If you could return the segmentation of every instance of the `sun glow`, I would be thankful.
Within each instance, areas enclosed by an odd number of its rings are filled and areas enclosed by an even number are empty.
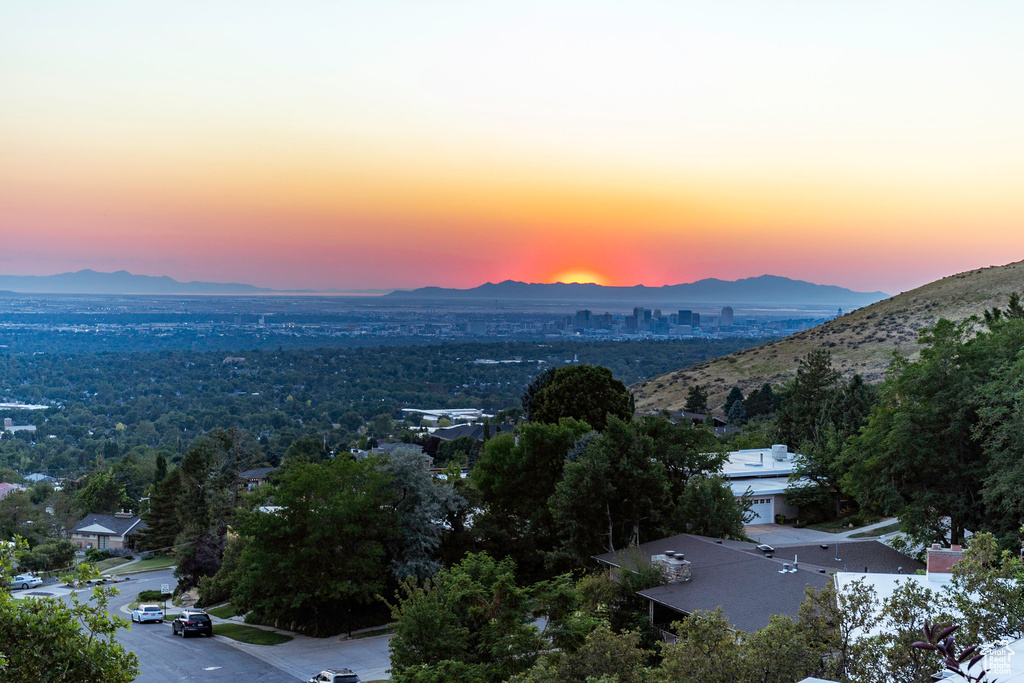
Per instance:
[[[548,279],[549,282],[576,283],[591,283],[601,285],[608,285],[609,282],[607,277],[593,270],[582,268],[571,268],[557,272]]]

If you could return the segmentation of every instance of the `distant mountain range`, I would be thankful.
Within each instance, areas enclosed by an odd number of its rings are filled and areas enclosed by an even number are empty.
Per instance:
[[[0,292],[70,294],[153,294],[234,295],[282,293],[384,295],[390,300],[407,299],[454,302],[495,300],[586,304],[609,303],[664,306],[706,304],[819,306],[857,308],[889,297],[883,292],[858,292],[836,286],[822,285],[770,275],[732,281],[706,279],[691,283],[653,287],[613,287],[594,284],[560,283],[548,284],[511,281],[488,283],[469,289],[427,287],[410,290],[371,289],[347,291],[335,289],[323,290],[278,290],[240,283],[181,282],[167,276],[138,275],[123,271],[108,273],[86,269],[76,272],[45,276],[0,276]]]
[[[479,299],[564,302],[634,302],[638,305],[658,304],[663,306],[673,304],[790,305],[859,307],[871,304],[889,297],[885,292],[859,292],[832,285],[823,285],[772,275],[764,275],[732,281],[710,278],[691,283],[653,287],[639,285],[631,287],[616,287],[593,284],[563,283],[546,284],[521,282],[509,280],[498,283],[487,283],[471,289],[452,289],[437,287],[427,287],[405,291],[393,291],[387,298],[443,300],[460,300]]]
[[[123,270],[111,273],[106,273],[87,269],[76,272],[45,276],[0,276],[0,289],[20,293],[91,294],[248,294],[271,293],[275,290],[236,283],[180,282],[166,276],[136,275]]]

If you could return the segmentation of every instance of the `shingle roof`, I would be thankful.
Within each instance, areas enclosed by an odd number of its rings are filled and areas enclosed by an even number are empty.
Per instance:
[[[4,482],[0,482],[0,500],[4,499],[7,495],[11,493],[17,491],[21,491],[25,489],[21,486]]]
[[[687,583],[668,584],[641,591],[639,595],[688,615],[696,610],[713,610],[721,606],[732,627],[745,632],[753,632],[767,625],[772,615],[796,615],[808,587],[822,588],[831,580],[828,575],[802,568],[794,573],[780,573],[783,561],[718,544],[716,540],[683,534],[639,545],[644,558],[670,550],[683,553],[691,563],[692,579]],[[594,556],[598,561],[618,566],[622,558],[618,552]]]
[[[269,474],[277,469],[276,467],[267,467],[261,468],[252,469],[240,472],[238,476],[243,479],[266,479]]]
[[[123,536],[127,534],[141,532],[149,527],[138,517],[118,517],[114,515],[100,514],[89,514],[70,531],[82,533]]]
[[[484,425],[477,424],[475,425],[464,424],[435,430],[432,434],[442,440],[453,440],[463,436],[469,436],[479,441],[483,440]],[[491,434],[494,435],[506,431],[511,431],[515,426],[507,423],[491,424]]]
[[[400,442],[385,442],[380,444],[376,447],[378,451],[386,453],[393,453],[395,450],[400,448],[409,449],[419,452],[423,452],[423,447],[418,444],[412,444]]]
[[[883,573],[899,574],[901,567],[904,574],[914,574],[919,569],[925,569],[924,564],[873,539],[840,540],[837,554],[836,542],[824,543],[828,547],[823,548],[818,544],[790,545],[775,545],[775,557],[789,561],[796,555],[799,559],[799,565],[811,568],[824,568],[830,571],[841,571]],[[758,553],[755,549],[743,549],[749,552]]]

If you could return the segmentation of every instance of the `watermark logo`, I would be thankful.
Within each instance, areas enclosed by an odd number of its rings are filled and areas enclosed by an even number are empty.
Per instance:
[[[982,663],[987,672],[990,680],[998,677],[1011,675],[1013,672],[1013,659],[1015,652],[1006,641],[1000,641],[995,644],[996,648],[990,651],[986,654]]]

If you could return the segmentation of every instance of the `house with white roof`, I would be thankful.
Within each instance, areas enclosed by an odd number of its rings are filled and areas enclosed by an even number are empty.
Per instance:
[[[729,480],[729,485],[735,497],[739,498],[746,494],[750,496],[752,503],[751,510],[753,517],[746,525],[774,523],[776,515],[784,515],[787,519],[797,516],[798,508],[786,503],[785,496],[786,488],[790,486],[789,477],[794,472],[795,462],[795,453],[789,451],[785,445],[774,445],[769,448],[740,450],[731,452],[728,461],[723,465],[722,475]]]

